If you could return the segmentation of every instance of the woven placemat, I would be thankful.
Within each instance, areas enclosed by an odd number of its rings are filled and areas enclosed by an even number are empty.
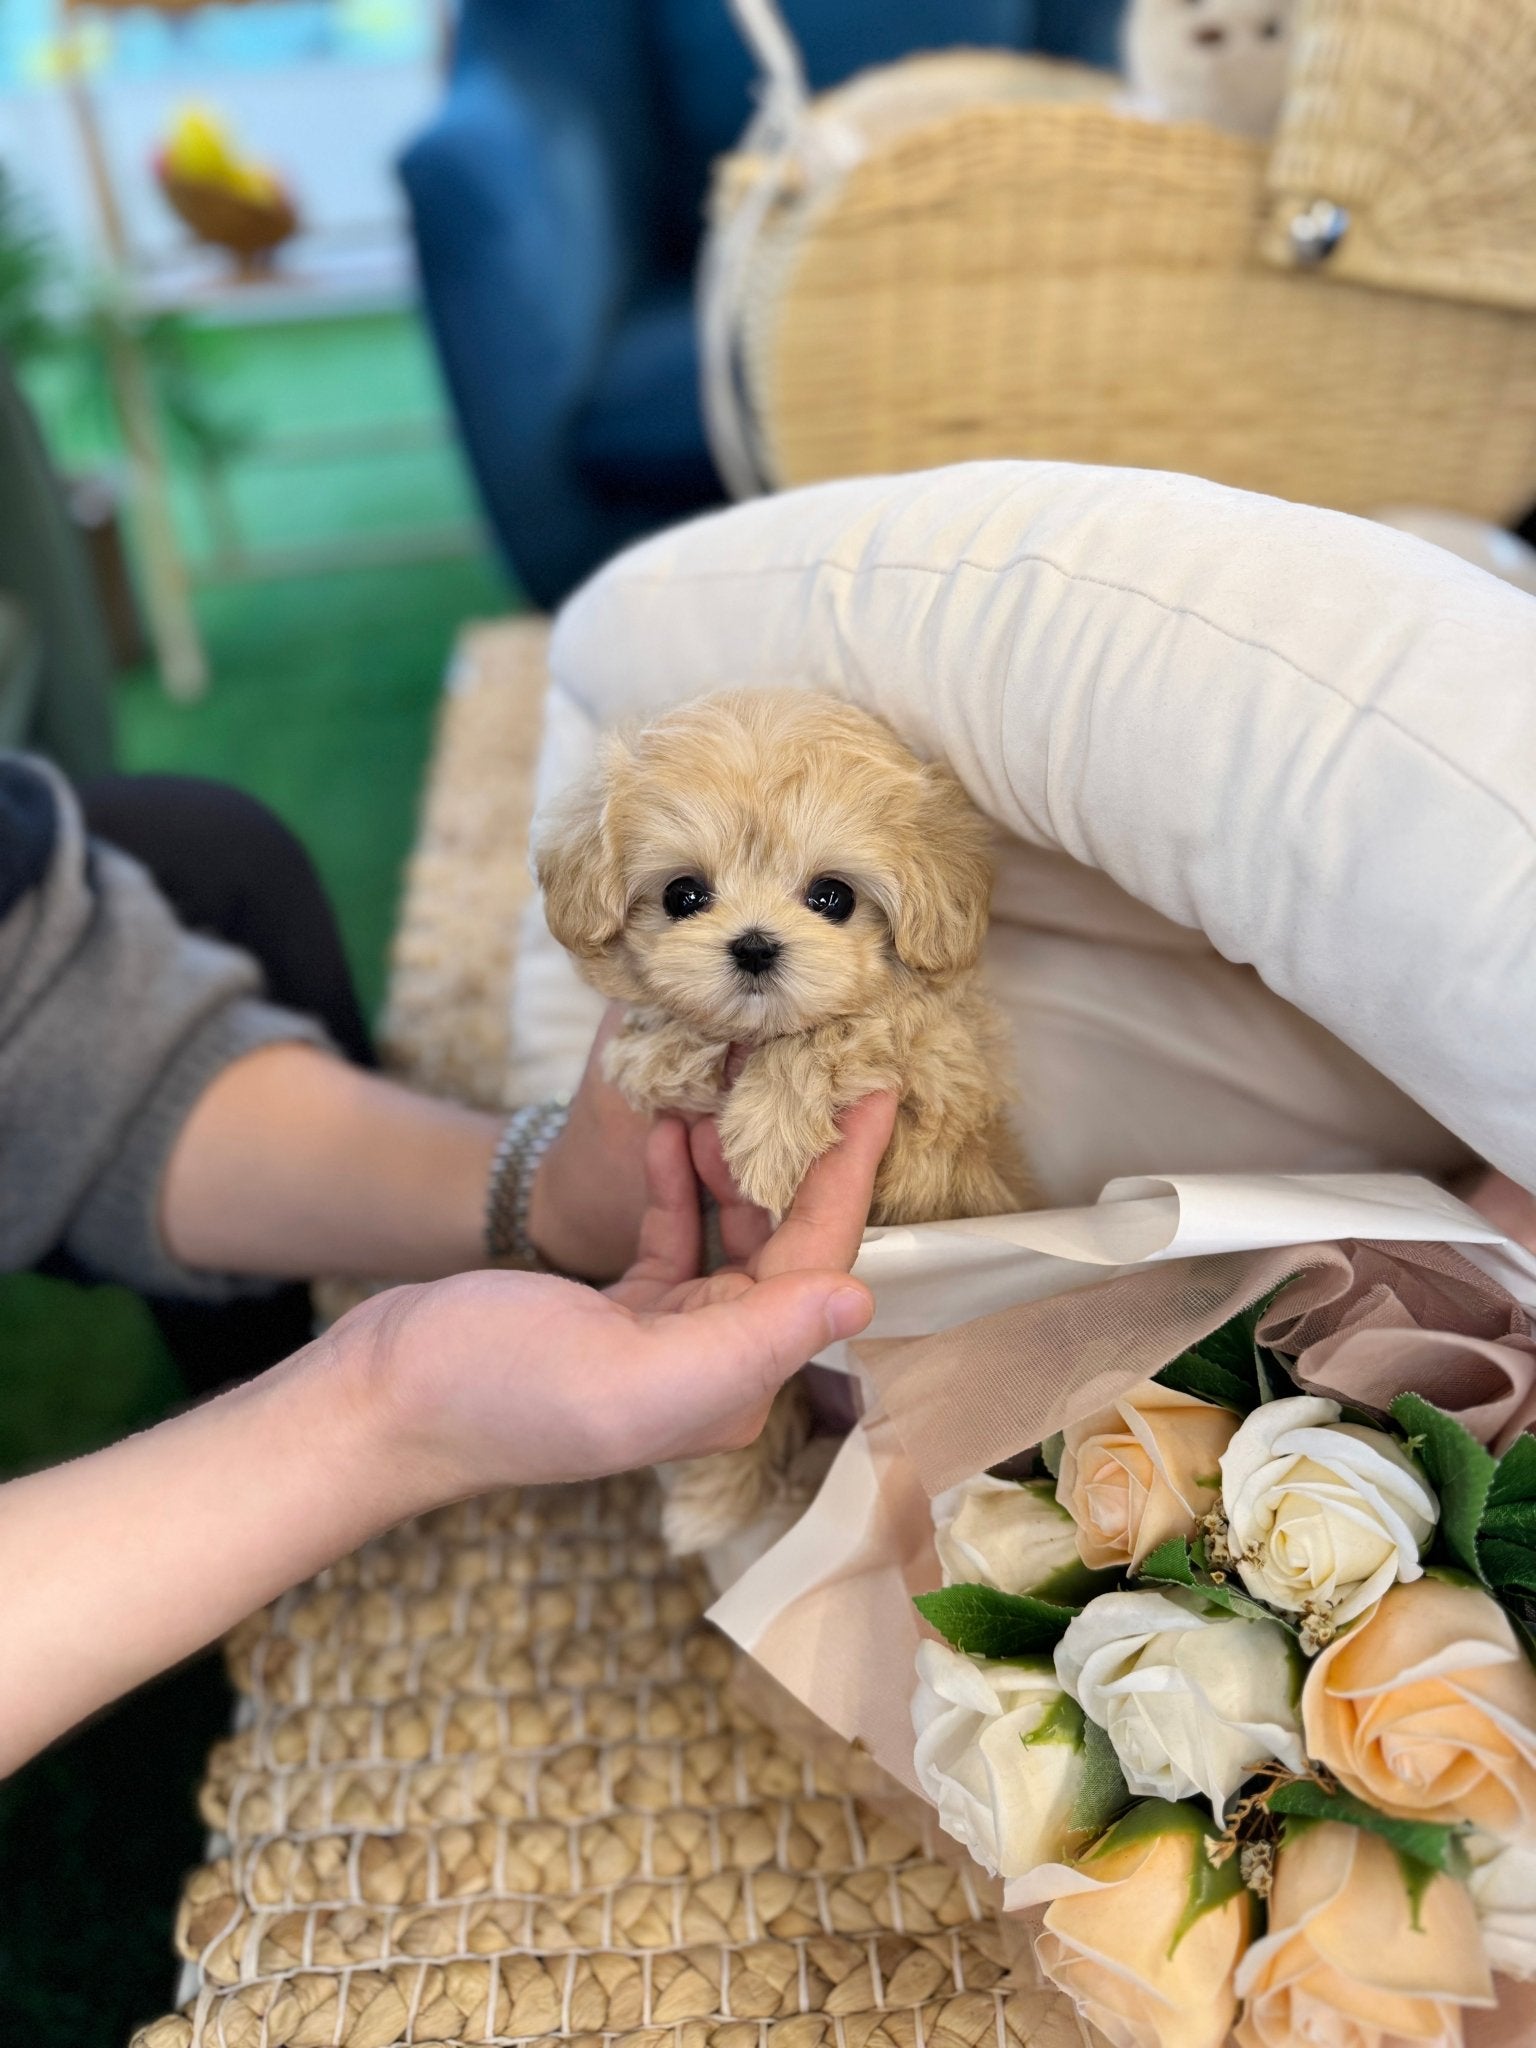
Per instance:
[[[401,2048],[406,2044],[564,2043],[619,2048],[1079,2048],[1083,2035],[1055,1997],[1005,1990],[1005,1940],[969,1872],[938,1855],[925,1825],[853,1799],[835,1754],[811,1760],[749,1714],[732,1683],[736,1652],[701,1619],[709,1594],[700,1574],[665,1557],[654,1482],[643,1474],[598,1484],[497,1495],[401,1527],[249,1619],[228,1642],[238,1730],[211,1754],[200,1807],[221,1851],[186,1882],[175,1942],[201,1981],[182,2011],[140,2030],[135,2048]],[[526,889],[526,833],[545,634],[532,622],[479,630],[464,643],[446,701],[395,962],[388,1034],[396,1063],[424,1083],[491,1102],[499,1098],[514,922]]]

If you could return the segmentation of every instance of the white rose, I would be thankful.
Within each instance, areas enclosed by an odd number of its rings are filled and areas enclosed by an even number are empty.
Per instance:
[[[1081,1714],[1063,1692],[1048,1664],[1003,1663],[973,1659],[931,1639],[920,1644],[917,1658],[918,1686],[912,1702],[916,1771],[920,1785],[937,1808],[940,1825],[994,1875],[1010,1878],[1060,1857],[1081,1777]]]
[[[1055,1499],[1055,1482],[1049,1479],[1018,1483],[982,1474],[937,1496],[932,1503],[938,1554],[947,1584],[982,1583],[1009,1593],[1028,1593],[1065,1574],[1076,1580],[1083,1574],[1074,1519]]]
[[[1472,1869],[1467,1881],[1480,1926],[1488,1965],[1495,1971],[1525,1981],[1536,1979],[1536,1850],[1502,1840],[1482,1830],[1474,1830],[1463,1842]]]
[[[1341,1423],[1339,1404],[1314,1396],[1298,1396],[1263,1405],[1247,1417],[1221,1456],[1222,1500],[1228,1523],[1228,1543],[1244,1582],[1253,1596],[1283,1611],[1316,1613],[1337,1628],[1372,1607],[1393,1583],[1421,1576],[1420,1558],[1438,1521],[1438,1503],[1413,1460],[1386,1431]]]
[[[1259,1765],[1276,1758],[1298,1773],[1305,1766],[1296,1701],[1296,1674],[1286,1633],[1279,1624],[1213,1612],[1160,1591],[1108,1593],[1089,1603],[1065,1630],[1054,1657],[1059,1681],[1110,1738],[1131,1792],[1177,1801],[1196,1795],[1207,1798],[1219,1819],[1227,1799]]]

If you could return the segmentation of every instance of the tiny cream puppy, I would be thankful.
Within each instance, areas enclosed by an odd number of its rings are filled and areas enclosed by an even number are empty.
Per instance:
[[[836,1141],[836,1113],[876,1089],[894,1090],[901,1107],[876,1185],[872,1221],[904,1222],[1008,1212],[1028,1204],[1027,1180],[1005,1116],[1004,1032],[977,974],[991,887],[987,825],[948,770],[918,761],[879,720],[829,695],[788,689],[731,692],[690,701],[644,728],[608,738],[596,775],[543,835],[536,858],[549,927],[597,989],[632,1006],[608,1054],[609,1076],[639,1109],[719,1113],[723,1153],[743,1194],[782,1215],[809,1165]],[[736,1047],[740,1072],[726,1093],[725,1062]]]
[[[775,1215],[784,1213],[809,1165],[837,1140],[837,1112],[875,1090],[893,1090],[899,1101],[893,1137],[877,1178],[870,1220],[887,1224],[1011,1212],[1031,1205],[1030,1183],[1007,1121],[1006,1034],[978,976],[991,888],[988,827],[948,770],[919,761],[883,723],[838,699],[808,690],[736,691],[699,698],[605,742],[596,773],[542,833],[536,858],[549,927],[597,990],[630,1006],[608,1053],[608,1075],[638,1109],[718,1114],[722,1152],[742,1193]],[[675,1550],[698,1549],[733,1535],[786,1496],[787,1476],[805,1440],[784,1396],[759,1444],[688,1467],[672,1484],[665,1525]]]

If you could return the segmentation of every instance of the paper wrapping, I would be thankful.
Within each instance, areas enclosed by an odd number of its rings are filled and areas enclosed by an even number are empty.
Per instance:
[[[710,1617],[785,1691],[909,1795],[917,1795],[909,1707],[921,1623],[910,1597],[941,1583],[928,1504],[930,1496],[1031,1446],[1116,1397],[1236,1313],[1285,1283],[1260,1322],[1260,1339],[1286,1354],[1304,1385],[1371,1407],[1410,1387],[1448,1408],[1495,1448],[1536,1420],[1536,1260],[1443,1190],[1409,1176],[1253,1176],[1113,1182],[1091,1209],[872,1231],[855,1270],[876,1289],[877,1317],[851,1364],[863,1376],[867,1413],[843,1444],[816,1500],[800,1521],[714,1604]],[[1467,2015],[1470,2048],[1515,2048],[1536,2039],[1536,1990],[1502,1980],[1498,2013]]]

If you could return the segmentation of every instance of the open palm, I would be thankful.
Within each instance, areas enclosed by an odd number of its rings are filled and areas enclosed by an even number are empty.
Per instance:
[[[849,1277],[894,1116],[893,1098],[874,1095],[843,1115],[841,1142],[813,1166],[780,1224],[743,1202],[729,1180],[712,1125],[658,1121],[646,1148],[648,1199],[636,1260],[622,1280],[603,1292],[554,1276],[488,1270],[377,1298],[353,1314],[375,1319],[381,1383],[406,1411],[438,1498],[529,1480],[570,1479],[741,1446],[760,1431],[777,1388],[817,1351],[866,1327],[873,1310],[867,1290]],[[718,1201],[726,1268],[703,1275],[699,1180]]]

